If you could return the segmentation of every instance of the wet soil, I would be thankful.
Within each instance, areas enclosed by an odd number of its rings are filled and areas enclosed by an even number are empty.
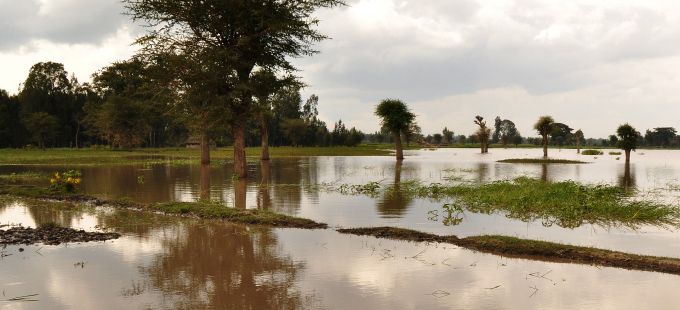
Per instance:
[[[41,243],[47,245],[58,245],[62,243],[74,243],[104,241],[118,238],[122,235],[116,233],[87,232],[83,230],[77,230],[72,228],[56,227],[44,227],[36,228],[14,227],[6,230],[0,229],[0,244],[19,245],[19,244],[30,245],[37,243]]]
[[[465,248],[476,251],[509,257],[565,263],[573,263],[622,268],[635,270],[659,272],[680,275],[680,259],[672,258],[639,255],[593,248],[575,246],[503,236],[476,236],[464,238],[459,238],[455,236],[442,236],[405,229],[389,227],[376,227],[374,228],[361,228],[337,229],[340,233],[408,241],[423,242],[450,243]]]

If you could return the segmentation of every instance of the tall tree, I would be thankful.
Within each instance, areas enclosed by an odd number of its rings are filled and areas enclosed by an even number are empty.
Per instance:
[[[583,133],[581,129],[579,129],[575,132],[576,140],[577,150],[577,154],[580,154],[580,149]]]
[[[672,127],[657,127],[659,128],[654,128],[653,135],[655,142],[656,145],[660,146],[660,148],[670,145],[670,141],[676,137],[676,133],[677,133],[676,129]]]
[[[620,148],[624,150],[626,157],[626,163],[630,163],[630,151],[636,149],[638,139],[640,134],[637,130],[627,123],[626,124],[620,125],[617,129],[617,134],[620,139],[618,140],[617,145]]]
[[[544,157],[548,157],[548,135],[555,131],[555,124],[554,119],[550,116],[541,116],[538,121],[534,124],[533,128],[542,136],[543,150]]]
[[[494,124],[494,132],[492,137],[492,141],[495,143],[498,143],[501,139],[501,127],[502,121],[500,117],[498,115],[495,119]]]
[[[273,118],[272,104],[275,94],[285,86],[291,86],[299,90],[300,85],[295,81],[294,77],[290,76],[282,79],[278,78],[274,72],[265,69],[261,69],[252,74],[253,93],[255,99],[253,107],[254,116],[261,135],[261,160],[269,160],[269,133],[268,129]]]
[[[500,142],[505,146],[508,144],[513,137],[520,134],[515,125],[512,121],[506,119],[502,121],[501,121],[499,129],[500,137]]]
[[[194,74],[212,82],[204,92],[214,98],[223,99],[212,103],[221,105],[225,112],[225,119],[231,126],[234,143],[234,174],[244,178],[247,174],[245,152],[245,124],[252,111],[252,101],[251,75],[255,67],[291,72],[296,70],[289,59],[316,54],[311,44],[328,38],[314,29],[320,20],[311,16],[318,8],[331,8],[345,4],[340,0],[307,0],[285,1],[255,0],[250,1],[236,0],[123,0],[133,19],[146,21],[151,29],[147,35],[138,39],[137,43],[143,46],[142,53],[153,55],[162,55],[170,52],[177,55],[185,55],[186,62],[201,63],[202,68]]]
[[[442,132],[443,139],[445,139],[447,143],[451,144],[452,143],[453,143],[454,132],[447,129],[449,128],[445,127]]]
[[[481,153],[488,153],[488,149],[489,139],[491,129],[486,127],[486,121],[483,121],[483,117],[482,117],[478,115],[475,118],[474,123],[479,126],[479,128],[476,133],[481,145]]]
[[[415,114],[410,111],[405,103],[400,100],[392,99],[383,99],[376,107],[375,114],[381,118],[381,126],[387,131],[391,132],[394,136],[396,147],[396,160],[404,160],[401,138],[402,132],[406,131],[415,118]]]
[[[21,118],[27,120],[38,112],[44,112],[52,116],[56,117],[56,130],[60,133],[53,137],[58,146],[68,146],[73,141],[74,127],[74,123],[72,117],[78,108],[73,106],[74,101],[72,94],[73,87],[72,82],[68,77],[68,73],[64,68],[63,64],[52,62],[41,62],[32,66],[19,94],[19,98],[21,107]]]

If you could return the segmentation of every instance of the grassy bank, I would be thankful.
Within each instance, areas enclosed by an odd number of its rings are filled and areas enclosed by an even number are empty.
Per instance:
[[[208,219],[217,219],[235,223],[250,224],[276,227],[305,228],[309,229],[326,228],[328,224],[315,222],[311,220],[275,213],[270,211],[232,208],[221,204],[206,202],[176,202],[145,204],[124,200],[116,201],[102,200],[95,197],[62,191],[56,191],[33,186],[19,185],[12,185],[0,183],[0,195],[5,195],[35,199],[48,199],[71,202],[90,202],[96,205],[103,205],[149,212],[160,212],[170,215],[190,216]]]
[[[340,233],[408,241],[447,243],[452,244],[472,250],[498,255],[556,262],[565,262],[623,268],[635,270],[661,272],[680,275],[680,259],[672,258],[639,255],[600,249],[524,239],[513,237],[493,235],[475,236],[464,238],[459,238],[455,236],[440,236],[406,229],[387,227],[378,227],[376,228],[364,228],[338,229]]]
[[[29,165],[87,165],[110,164],[158,163],[165,162],[200,163],[200,150],[183,148],[177,150],[173,148],[150,148],[136,150],[132,152],[117,150],[69,149],[48,149],[44,151],[33,149],[29,150],[15,149],[0,149],[0,165],[17,165],[22,164]],[[269,149],[270,157],[329,156],[381,156],[390,155],[392,145],[361,145],[356,147],[301,147],[297,148],[287,147],[273,147]],[[233,148],[227,147],[211,151],[211,158],[216,162],[233,160]],[[246,156],[250,158],[259,158],[261,150],[259,147],[251,147],[246,149]]]

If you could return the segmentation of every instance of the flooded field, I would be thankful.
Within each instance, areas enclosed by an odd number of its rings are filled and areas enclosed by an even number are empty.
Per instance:
[[[93,231],[105,228],[122,234],[122,238],[102,243],[67,244],[58,246],[8,246],[1,250],[0,271],[2,275],[0,309],[199,309],[204,308],[225,309],[437,309],[466,308],[487,309],[602,308],[672,308],[670,297],[680,281],[678,276],[600,267],[501,257],[469,251],[452,245],[401,242],[339,234],[333,230],[271,229],[136,213],[132,211],[78,206],[45,207],[19,200],[1,200],[0,205],[0,225],[20,224],[33,227],[48,222]],[[34,172],[50,173],[74,169],[82,171],[82,192],[109,198],[129,197],[139,202],[190,201],[207,198],[224,201],[229,206],[264,209],[325,222],[334,227],[394,226],[434,233],[461,236],[499,234],[650,255],[680,257],[680,235],[677,227],[630,227],[586,225],[565,228],[540,222],[526,222],[499,214],[464,213],[460,223],[449,225],[429,211],[441,209],[446,200],[422,199],[406,195],[350,195],[318,189],[320,184],[365,184],[376,181],[383,187],[416,180],[422,184],[460,182],[478,183],[527,176],[552,181],[565,180],[639,188],[640,192],[674,204],[680,192],[678,152],[657,150],[634,153],[629,167],[617,155],[579,156],[572,150],[550,150],[550,157],[585,161],[589,164],[498,164],[497,159],[540,157],[541,149],[494,149],[482,156],[475,148],[408,151],[406,160],[398,165],[392,157],[321,157],[274,159],[268,164],[252,161],[248,181],[233,180],[230,162],[209,166],[173,163],[131,166],[0,166],[0,174]],[[45,181],[23,180],[38,184]]]

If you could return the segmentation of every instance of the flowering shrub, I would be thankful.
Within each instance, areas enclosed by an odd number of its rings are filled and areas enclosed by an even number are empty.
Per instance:
[[[50,184],[49,188],[54,190],[71,192],[73,193],[78,192],[79,188],[81,172],[76,170],[72,170],[65,172],[61,176],[59,173],[55,173],[55,177],[50,180]]]

